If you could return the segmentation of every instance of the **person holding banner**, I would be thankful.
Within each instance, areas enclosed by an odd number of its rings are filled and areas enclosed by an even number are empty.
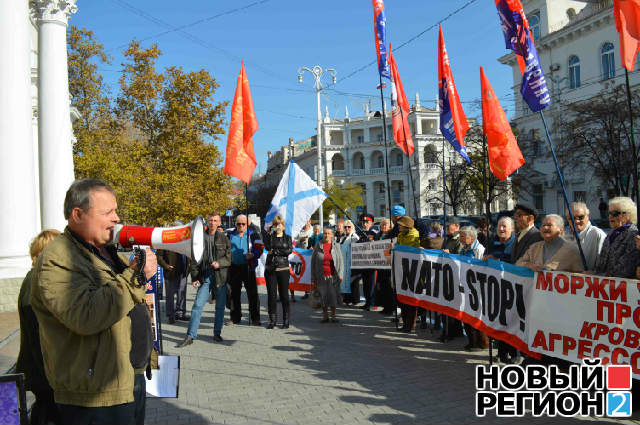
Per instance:
[[[401,216],[396,222],[396,226],[398,229],[397,244],[420,248],[420,234],[414,227],[414,220],[407,216]],[[405,304],[401,304],[401,315],[403,322],[402,332],[410,333],[411,331],[415,329],[416,321],[416,315],[417,311],[415,306]]]
[[[289,261],[289,256],[292,252],[293,248],[291,236],[284,233],[285,225],[284,219],[278,214],[272,221],[271,229],[263,235],[265,249],[268,251],[265,267],[265,278],[268,294],[268,307],[269,323],[266,329],[272,329],[276,326],[277,308],[277,298],[279,292],[283,313],[283,322],[282,329],[289,329],[290,314],[288,292],[290,276]]]
[[[460,253],[460,255],[474,258],[478,259],[482,259],[484,254],[485,248],[478,240],[478,233],[475,227],[471,226],[464,226],[460,231],[460,239],[462,246]]]
[[[384,308],[378,313],[385,315],[393,314],[395,306],[395,301],[393,289],[391,281],[391,270],[382,269],[377,272],[376,286],[378,289],[380,300],[380,305]],[[383,219],[380,223],[380,232],[375,236],[375,240],[385,240],[390,239],[390,235],[391,227],[389,219]]]
[[[376,269],[361,269],[360,273],[363,283],[363,290],[365,298],[365,304],[359,308],[368,311],[374,304],[374,297]],[[374,239],[377,233],[371,229],[373,224],[374,216],[368,213],[363,213],[360,218],[361,225],[364,233],[357,242],[362,243],[368,242]]]
[[[351,304],[356,305],[360,302],[359,277],[361,276],[357,273],[353,273],[349,269],[349,280],[351,281],[344,283],[350,285],[350,293],[345,293],[343,296],[343,302],[347,305]],[[345,228],[346,236],[342,239],[341,245],[350,245],[358,241],[360,237],[356,234],[354,223],[350,220],[345,220]],[[346,254],[350,252],[350,247],[347,246],[345,250]],[[344,261],[345,264],[349,264],[350,258]]]
[[[602,230],[591,223],[589,219],[589,210],[586,204],[582,202],[574,202],[570,204],[574,219],[576,228],[578,233],[587,264],[588,270],[593,270],[607,234]],[[569,234],[565,235],[565,239],[574,242],[575,238],[573,232],[569,232]],[[567,211],[565,215],[569,223],[570,228],[572,226],[570,216]]]
[[[460,222],[458,218],[454,216],[450,216],[452,217],[448,217],[446,224],[446,231],[447,235],[446,239],[446,243],[443,250],[448,253],[454,254],[458,254],[462,248],[462,244],[460,240],[460,236],[459,232],[460,228]]]
[[[516,263],[516,265],[526,267],[536,272],[547,270],[556,270],[581,273],[585,270],[577,248],[574,244],[565,241],[562,237],[564,230],[564,221],[561,216],[554,214],[549,214],[544,218],[541,228],[541,234],[543,241],[532,244],[525,253]]]
[[[512,249],[515,242],[514,227],[514,221],[510,217],[504,216],[498,220],[496,234],[490,242],[485,253],[483,260],[493,259],[509,263],[510,261]]]
[[[625,197],[615,197],[609,201],[609,207],[608,214],[610,226],[612,230],[606,238],[601,249],[595,268],[595,273],[609,276],[635,278],[639,257],[639,252],[636,248],[635,243],[635,236],[638,235],[636,206],[632,199]]]
[[[316,244],[314,248],[311,260],[311,280],[314,287],[320,292],[322,309],[322,316],[321,323],[334,322],[338,322],[336,315],[336,308],[338,293],[338,288],[344,276],[344,271],[343,260],[340,246],[334,242],[334,231],[330,228],[325,228],[323,232],[323,238],[321,242]],[[330,308],[331,316],[329,317],[328,312]]]

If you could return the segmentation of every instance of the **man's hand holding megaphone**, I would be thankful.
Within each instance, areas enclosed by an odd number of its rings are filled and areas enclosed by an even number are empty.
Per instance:
[[[157,259],[155,254],[150,248],[146,248],[145,253],[146,259],[143,270],[147,280],[151,279],[157,272]],[[140,269],[138,264],[137,257],[134,257],[130,264],[130,267],[137,271]]]

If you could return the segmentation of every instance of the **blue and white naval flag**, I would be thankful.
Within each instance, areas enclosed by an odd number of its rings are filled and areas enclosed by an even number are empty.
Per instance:
[[[282,216],[285,221],[285,232],[295,238],[311,215],[321,206],[323,202],[328,196],[294,161],[290,161],[289,165],[280,182],[265,219],[265,225],[270,225],[276,215]]]

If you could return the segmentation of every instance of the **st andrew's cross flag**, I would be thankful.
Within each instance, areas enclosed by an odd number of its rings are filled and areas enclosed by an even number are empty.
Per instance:
[[[397,144],[407,156],[411,156],[414,151],[414,143],[413,143],[407,117],[410,111],[409,104],[405,94],[394,57],[391,50],[391,46],[389,44],[389,59],[391,70],[391,84],[392,120],[394,138]]]
[[[616,28],[619,33],[622,65],[629,71],[633,71],[637,54],[640,50],[640,0],[614,0],[614,13]]]
[[[516,57],[523,77],[520,90],[524,100],[533,112],[538,112],[551,104],[550,96],[530,29],[520,0],[495,0],[506,44],[506,48],[512,50]]]
[[[237,178],[249,184],[257,163],[254,152],[253,135],[258,129],[258,123],[254,112],[254,108],[248,80],[245,72],[244,63],[242,62],[241,70],[237,81],[237,85],[231,112],[231,119],[228,137],[224,173]]]
[[[469,125],[462,107],[455,85],[443,36],[442,28],[440,26],[439,39],[438,65],[439,89],[440,121],[440,128],[443,135],[460,155],[470,164],[470,160],[467,153],[464,139],[467,131],[469,130]]]
[[[265,225],[270,225],[275,217],[279,215],[285,219],[285,233],[295,238],[311,215],[321,206],[323,202],[328,196],[294,161],[290,161],[287,169],[283,175],[269,209],[265,218]]]
[[[483,131],[487,138],[489,165],[492,172],[499,180],[504,180],[525,162],[509,123],[497,97],[484,72],[482,66],[480,69],[481,78]]]
[[[390,74],[389,65],[387,58],[386,45],[386,20],[383,0],[372,0],[374,15],[374,34],[376,46],[378,70],[381,77],[389,79],[391,78]]]

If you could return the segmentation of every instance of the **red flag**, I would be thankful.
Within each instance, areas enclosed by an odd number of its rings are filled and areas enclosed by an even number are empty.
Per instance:
[[[408,124],[408,116],[410,109],[397,68],[396,62],[389,44],[389,61],[391,70],[392,114],[392,118],[394,138],[397,144],[407,156],[411,156],[414,151],[414,145],[412,140],[410,128]]]
[[[449,57],[445,46],[442,29],[440,26],[439,39],[438,66],[439,88],[440,114],[440,128],[443,135],[460,155],[470,164],[470,160],[466,151],[465,140],[465,135],[469,128],[468,122],[460,101],[451,70]]]
[[[614,14],[616,27],[619,34],[622,65],[629,71],[633,71],[637,54],[640,50],[640,0],[614,0]]]
[[[245,72],[244,63],[242,62],[241,70],[237,81],[237,85],[231,112],[231,119],[228,137],[224,173],[249,183],[257,164],[255,156],[252,136],[258,130],[258,125],[254,110],[252,98],[247,77]]]
[[[487,138],[490,169],[498,179],[504,180],[522,165],[526,163],[519,148],[508,121],[499,101],[484,72],[482,67],[480,68],[481,80],[483,124],[483,133]]]

